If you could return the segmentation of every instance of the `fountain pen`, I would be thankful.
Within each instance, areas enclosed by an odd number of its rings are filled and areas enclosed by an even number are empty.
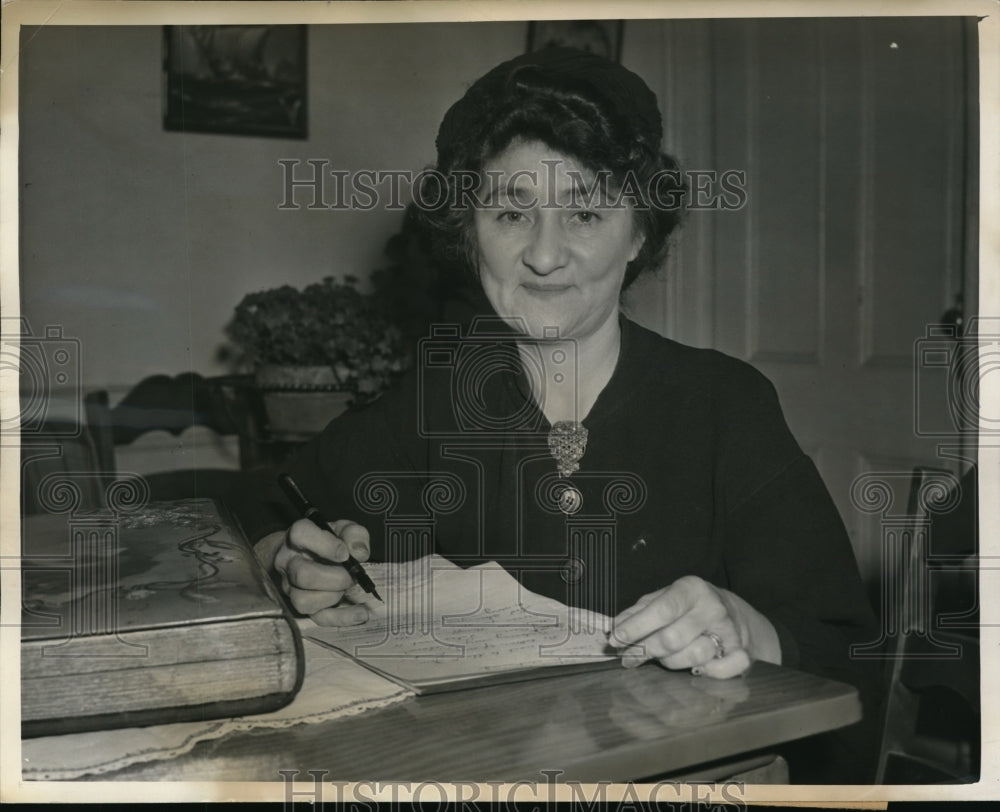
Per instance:
[[[322,530],[326,532],[331,532],[330,527],[324,516],[305,496],[291,477],[286,473],[281,473],[278,478],[278,483],[295,508]],[[335,562],[312,553],[324,563],[344,567],[365,592],[372,595],[384,603],[376,588],[374,583],[363,568],[362,564],[349,554],[345,562]]]

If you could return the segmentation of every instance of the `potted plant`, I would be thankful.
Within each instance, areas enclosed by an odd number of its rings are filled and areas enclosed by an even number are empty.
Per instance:
[[[300,439],[319,432],[328,421],[347,408],[373,400],[405,369],[409,358],[401,331],[390,322],[379,298],[357,291],[357,279],[348,275],[339,281],[329,276],[300,290],[289,285],[247,294],[237,306],[225,332],[234,347],[223,353],[240,366],[254,368],[257,387],[262,391],[271,434],[284,439]]]

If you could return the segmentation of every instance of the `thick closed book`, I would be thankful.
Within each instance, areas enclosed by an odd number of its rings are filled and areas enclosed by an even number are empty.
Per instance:
[[[301,684],[303,665],[298,631],[273,584],[257,562],[240,529],[222,507],[208,499],[191,499],[148,504],[134,511],[27,516],[23,522],[21,661],[22,687],[22,735],[29,736],[205,719],[273,711],[290,702]]]

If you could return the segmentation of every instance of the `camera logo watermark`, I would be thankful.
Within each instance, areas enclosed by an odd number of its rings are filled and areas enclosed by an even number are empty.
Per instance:
[[[524,343],[521,339],[528,330],[527,323],[519,318],[477,317],[465,328],[455,324],[434,324],[429,335],[418,342],[418,405],[417,430],[421,437],[461,440],[465,444],[473,440],[496,444],[502,442],[504,434],[518,435],[520,442],[534,440],[536,445],[547,441],[543,436],[544,416],[536,403],[544,406],[550,386],[565,386],[562,396],[569,402],[577,402],[577,382],[580,378],[576,341],[560,338],[557,328],[546,327],[540,343]],[[512,408],[508,398],[500,411],[494,405],[498,395],[509,386],[521,386],[534,397],[522,398]]]
[[[472,566],[491,560],[523,583],[545,580],[544,594],[559,598],[566,611],[540,611],[531,616],[503,617],[502,623],[511,635],[537,633],[536,658],[579,656],[585,638],[609,632],[609,618],[617,613],[619,556],[626,554],[617,537],[619,517],[638,511],[647,501],[647,487],[642,478],[628,471],[577,470],[568,477],[557,472],[549,428],[541,408],[552,386],[566,385],[575,403],[578,377],[576,342],[559,339],[558,330],[548,328],[541,342],[519,343],[520,332],[506,320],[478,319],[465,331],[457,325],[436,325],[420,344],[417,375],[417,434],[430,442],[430,472],[384,470],[361,476],[354,487],[354,504],[364,513],[377,516],[385,534],[385,559],[392,565],[385,577],[397,579],[386,587],[385,619],[380,642],[357,641],[357,656],[396,656],[455,658],[468,656],[460,635],[478,628],[498,628],[497,606],[489,606],[482,582],[464,584],[461,591],[479,602],[443,618],[435,608],[436,585],[450,570],[435,571],[431,560],[443,522],[461,509],[461,537],[447,554],[449,566]],[[529,545],[525,529],[538,520],[560,529],[562,543],[541,552]],[[513,507],[500,512],[489,508],[497,466],[511,475]],[[454,589],[441,590],[442,606]],[[489,539],[504,540],[494,549]]]
[[[934,616],[932,575],[940,564],[976,571],[980,563],[978,556],[935,555],[932,551],[933,518],[952,512],[962,500],[962,486],[957,476],[946,470],[917,469],[917,472],[869,472],[857,478],[852,486],[851,499],[857,510],[879,516],[881,531],[880,603],[881,627],[879,639],[851,646],[850,655],[857,659],[910,659],[933,660],[962,658],[962,644],[938,638],[937,630],[961,625],[947,615]],[[902,645],[907,638],[920,639],[920,647]],[[904,505],[897,494],[909,493]]]
[[[928,325],[924,337],[917,341],[914,348],[914,430],[917,436],[945,439],[987,435],[1000,435],[1000,414],[990,410],[980,397],[980,383],[987,375],[1000,373],[1000,317],[971,317],[964,331],[957,325]],[[946,408],[942,409],[939,404],[942,396],[946,396]]]
[[[47,513],[66,516],[66,554],[42,554],[30,547],[24,550],[21,565],[23,587],[21,628],[32,638],[32,631],[46,630],[41,639],[50,640],[39,649],[41,656],[84,657],[147,656],[149,647],[127,642],[120,637],[120,536],[122,520],[126,515],[141,509],[148,502],[149,490],[146,480],[138,475],[120,475],[105,488],[106,511],[81,511],[90,480],[103,477],[98,472],[52,472],[39,483],[39,502]],[[96,635],[106,637],[96,649],[88,639]]]
[[[27,319],[6,317],[0,320],[0,367],[18,371],[20,390],[20,407],[16,414],[5,414],[0,420],[0,440],[7,441],[44,434],[48,437],[78,436],[82,427],[81,346],[79,339],[64,335],[62,326],[48,324],[40,334],[34,334]],[[57,415],[60,419],[56,422],[52,418]]]
[[[918,466],[908,471],[876,471],[860,475],[852,485],[851,500],[857,511],[878,517],[880,532],[879,603],[881,627],[878,639],[851,646],[851,656],[860,659],[961,659],[962,643],[945,632],[980,626],[977,572],[999,568],[989,557],[978,555],[974,522],[970,522],[969,538],[939,540],[951,543],[947,551],[936,552],[934,534],[941,518],[959,509],[978,514],[973,495],[963,490],[963,480],[948,470]],[[1000,414],[993,414],[980,399],[980,383],[986,375],[1000,368],[1000,319],[972,317],[964,329],[958,324],[931,324],[913,346],[913,434],[938,441],[938,456],[973,461],[967,480],[976,476],[974,440],[1000,433]],[[963,588],[970,605],[958,612],[935,612],[934,603],[938,577],[964,578]]]

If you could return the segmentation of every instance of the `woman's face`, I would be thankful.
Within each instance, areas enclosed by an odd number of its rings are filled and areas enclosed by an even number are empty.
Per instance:
[[[626,205],[614,206],[614,194],[587,202],[596,176],[575,160],[537,141],[517,140],[484,167],[484,193],[479,196],[493,205],[475,208],[474,225],[478,248],[478,269],[483,290],[498,314],[518,329],[535,338],[552,337],[553,328],[559,338],[584,339],[617,316],[620,290],[627,264],[639,253],[643,239],[634,229],[632,208]]]

